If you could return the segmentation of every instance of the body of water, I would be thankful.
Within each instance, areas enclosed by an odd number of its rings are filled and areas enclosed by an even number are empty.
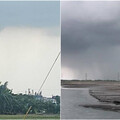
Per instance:
[[[61,119],[120,119],[120,112],[107,111],[100,109],[86,108],[78,105],[89,104],[101,104],[98,100],[89,95],[89,91],[88,90],[90,89],[86,88],[62,88],[61,93]]]

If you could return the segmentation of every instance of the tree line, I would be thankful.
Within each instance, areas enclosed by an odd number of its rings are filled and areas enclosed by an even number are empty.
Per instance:
[[[6,82],[2,85],[1,83],[0,88],[0,114],[25,114],[27,110],[28,110],[31,105],[32,107],[30,111],[30,114],[44,114],[42,113],[51,114],[59,114],[60,112],[60,96],[56,96],[55,95],[54,100],[55,98],[57,103],[55,104],[50,101],[45,101],[42,99],[36,99],[34,95],[19,94],[15,94],[11,92],[13,91],[7,88],[7,86],[8,82]]]

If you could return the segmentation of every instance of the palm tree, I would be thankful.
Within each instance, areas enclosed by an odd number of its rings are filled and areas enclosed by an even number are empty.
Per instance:
[[[12,91],[11,90],[7,88],[8,82],[5,82],[4,84],[0,86],[0,113],[5,114],[10,114],[11,113],[13,109],[13,105],[14,99],[12,93]]]

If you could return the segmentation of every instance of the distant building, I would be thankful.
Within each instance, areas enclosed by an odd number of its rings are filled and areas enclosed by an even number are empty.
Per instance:
[[[42,92],[39,93],[41,94],[39,94],[35,92],[35,95],[34,95],[37,100],[42,100],[43,99]]]
[[[53,103],[53,104],[57,104],[56,99],[52,98],[47,98],[45,97],[43,98],[45,102],[48,102],[49,101]]]
[[[28,95],[32,95],[35,97],[36,100],[43,100],[45,102],[49,102],[49,101],[53,103],[53,104],[57,104],[57,102],[55,98],[55,96],[50,97],[46,98],[48,97],[43,97],[42,95],[42,91],[39,93],[35,92],[35,94],[33,90],[32,89],[32,94],[31,93],[29,88],[28,91]]]

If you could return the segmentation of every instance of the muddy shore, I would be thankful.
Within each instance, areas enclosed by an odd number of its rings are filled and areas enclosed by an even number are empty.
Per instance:
[[[84,88],[88,87],[86,88],[90,87],[105,86],[116,86],[120,87],[120,81],[116,81],[112,80],[114,81],[110,80],[112,81],[108,80],[107,81],[99,80],[93,80],[95,81],[91,80],[61,80],[61,86],[65,88]]]
[[[65,88],[89,88],[89,94],[96,99],[101,103],[104,103],[100,105],[101,104],[95,104],[79,105],[87,108],[102,109],[107,110],[120,112],[120,82],[118,81],[108,81],[110,80],[106,81],[99,80],[94,81],[88,80],[89,81],[83,80],[69,80],[71,81],[66,80],[62,80],[61,82],[61,86]]]

